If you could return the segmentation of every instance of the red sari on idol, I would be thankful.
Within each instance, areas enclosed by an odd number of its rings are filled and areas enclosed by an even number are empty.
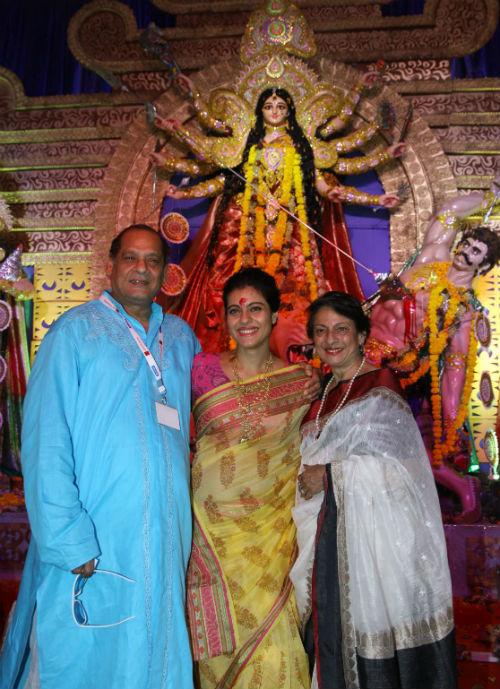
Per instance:
[[[212,202],[206,217],[181,265],[187,277],[187,284],[181,296],[162,304],[187,321],[197,334],[204,351],[217,353],[228,349],[228,338],[224,330],[222,292],[225,282],[235,272],[242,217],[243,193],[230,200],[224,211],[211,266],[207,262],[209,246],[218,206],[222,197],[218,197]],[[349,258],[352,252],[341,204],[322,200],[322,234],[324,242],[307,229],[314,275],[319,295],[330,289],[346,291],[362,300],[364,296],[354,264]],[[288,216],[284,242],[280,251],[285,257],[275,275],[282,301],[277,331],[286,327],[288,338],[297,340],[296,345],[307,341],[305,334],[306,309],[311,302],[310,281],[307,275],[299,223]],[[266,193],[280,199],[283,170],[282,163],[269,173],[267,168],[261,176],[267,180]],[[280,151],[290,147],[290,137],[285,136],[268,144],[261,142],[258,161],[265,161],[266,151]],[[268,255],[273,254],[272,243],[277,231],[277,219],[266,217],[266,238]],[[248,225],[254,227],[257,201],[251,196]],[[297,214],[297,194],[292,190],[287,206],[290,212]],[[250,265],[255,264],[255,245],[245,248]],[[283,357],[283,350],[275,343],[274,349]]]

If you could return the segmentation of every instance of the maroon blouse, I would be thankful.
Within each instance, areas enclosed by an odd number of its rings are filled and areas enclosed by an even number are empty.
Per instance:
[[[382,368],[367,372],[358,376],[353,384],[348,398],[346,404],[364,395],[374,388],[383,387],[387,388],[404,398],[404,394],[397,378],[391,370],[386,368]],[[331,389],[328,395],[322,411],[322,416],[327,414],[333,411],[344,395],[346,390],[350,383],[350,379],[339,382],[338,385]],[[312,404],[302,423],[302,425],[316,418],[317,412],[322,400],[316,400]]]

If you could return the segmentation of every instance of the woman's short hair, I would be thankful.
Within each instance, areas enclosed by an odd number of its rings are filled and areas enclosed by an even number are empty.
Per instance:
[[[280,304],[280,294],[274,278],[263,270],[255,267],[249,267],[241,269],[230,277],[226,282],[223,289],[223,295],[224,309],[227,310],[229,296],[233,291],[247,287],[252,287],[261,294],[273,313],[278,311]]]
[[[309,338],[313,339],[314,320],[319,310],[323,308],[328,308],[345,317],[353,321],[358,334],[363,333],[368,337],[370,330],[370,321],[368,317],[364,312],[361,304],[358,299],[346,293],[337,291],[331,291],[324,294],[313,302],[308,309],[307,333]]]

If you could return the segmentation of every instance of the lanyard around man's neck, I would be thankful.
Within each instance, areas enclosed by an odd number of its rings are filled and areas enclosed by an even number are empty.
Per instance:
[[[103,294],[98,298],[105,306],[119,315],[123,320],[136,344],[144,356],[149,367],[156,381],[159,393],[166,404],[167,391],[162,379],[161,370],[152,354],[145,345],[143,341],[129,320],[117,307],[109,298]],[[164,344],[162,330],[160,325],[158,337],[160,352],[160,362],[163,357],[163,350]]]

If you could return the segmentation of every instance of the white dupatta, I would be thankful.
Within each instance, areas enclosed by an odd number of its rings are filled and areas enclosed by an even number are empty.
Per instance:
[[[393,657],[396,649],[411,648],[443,639],[453,629],[451,586],[440,508],[431,468],[417,425],[407,404],[400,396],[384,387],[377,387],[343,407],[338,413],[323,417],[320,437],[315,439],[316,429],[314,421],[305,425],[301,450],[303,465],[330,464],[337,508],[337,537],[344,661],[348,687],[357,687],[357,673],[353,661],[356,651],[361,657],[377,659]],[[318,514],[324,497],[323,492],[306,502],[298,493],[293,515],[297,528],[299,554],[290,576],[295,587],[299,611],[304,624],[311,613],[311,581]]]

